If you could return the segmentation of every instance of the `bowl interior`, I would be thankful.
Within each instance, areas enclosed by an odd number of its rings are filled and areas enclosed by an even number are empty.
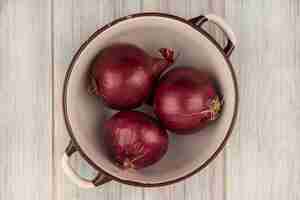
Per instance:
[[[158,16],[146,16],[142,17],[137,17],[119,22],[104,31],[92,40],[80,54],[74,64],[69,80],[66,92],[66,98],[67,114],[74,138],[80,146],[85,155],[99,167],[108,173],[123,180],[127,180],[144,184],[156,184],[174,180],[190,173],[198,168],[211,158],[220,146],[224,139],[231,125],[235,110],[235,103],[236,95],[232,74],[225,59],[216,46],[203,35],[190,26],[180,21],[170,18]],[[184,136],[180,135],[170,134],[170,141],[169,150],[162,160],[147,168],[138,171],[132,170],[123,170],[114,165],[109,158],[104,147],[102,126],[104,121],[115,111],[109,109],[104,106],[100,99],[89,95],[86,88],[87,76],[91,61],[99,51],[101,49],[115,42],[129,42],[137,45],[153,55],[158,55],[157,50],[162,47],[167,47],[172,48],[179,54],[175,66],[181,65],[190,66],[194,66],[209,71],[215,76],[219,83],[221,91],[224,96],[225,104],[221,118],[215,123],[196,134]]]

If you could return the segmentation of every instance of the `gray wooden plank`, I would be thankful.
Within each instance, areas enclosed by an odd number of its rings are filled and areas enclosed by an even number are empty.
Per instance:
[[[186,200],[203,199],[216,199],[220,200],[225,199],[224,174],[224,167],[225,153],[221,152],[215,160],[203,171],[191,178],[187,180],[185,186],[187,191],[185,197]],[[217,15],[221,17],[225,17],[225,2],[217,0],[200,1],[194,0],[190,0],[189,7],[189,17],[194,17],[203,14],[207,14],[212,13]],[[208,26],[205,25],[206,29],[216,40],[222,44],[224,39],[223,35],[219,29],[215,26],[208,24]]]
[[[72,184],[62,172],[60,162],[62,154],[69,140],[63,118],[61,104],[61,98],[64,76],[73,55],[79,47],[92,33],[105,24],[121,16],[138,12],[140,8],[140,0],[128,1],[93,0],[87,1],[66,1],[54,0],[54,61],[55,107],[55,124],[54,161],[55,175],[54,179],[55,191],[55,200],[70,199],[103,199],[107,200],[124,199],[142,199],[143,194],[142,189],[137,189],[130,186],[125,186],[115,182],[112,182],[98,188],[91,190],[83,190]],[[79,156],[74,159],[74,166],[85,176],[91,176],[94,172]]]
[[[185,186],[184,182],[180,182],[182,183],[173,184],[173,185],[156,188],[150,188],[144,189],[144,199],[147,200],[169,200],[184,199],[185,195]],[[177,14],[184,17],[187,15],[186,5],[186,1],[173,1],[171,6],[170,1],[158,0],[144,0],[143,3],[143,11],[146,12],[150,11],[157,12],[162,12],[174,14]]]
[[[260,200],[271,199],[276,200],[282,199],[295,200],[300,198],[300,178],[299,174],[300,168],[299,154],[300,150],[299,141],[300,141],[299,128],[300,105],[299,100],[300,96],[299,89],[300,78],[299,35],[300,31],[299,20],[299,1],[295,0],[286,1],[274,0],[256,0],[250,1],[226,0],[226,17],[236,32],[240,42],[233,56],[233,62],[239,74],[241,104],[238,124],[226,152],[226,183],[227,199]]]
[[[216,199],[220,200],[224,199],[224,155],[220,154],[214,162],[204,170],[190,178],[182,182],[173,185],[157,188],[145,189],[145,199],[148,200],[176,200],[176,199],[180,200],[185,199],[189,200],[200,199]],[[152,1],[154,0],[144,0],[144,4],[143,9],[146,11],[157,11],[164,12],[180,16],[186,18],[194,17],[203,14],[211,13],[212,12],[220,16],[224,16],[224,3],[219,1],[213,0],[215,1],[205,0],[201,1],[195,0],[188,0],[184,1],[176,0],[170,0],[166,1],[160,0]],[[216,36],[218,40],[222,42],[222,38],[218,31],[216,31],[216,27],[209,27],[208,31]]]
[[[0,199],[22,200],[38,200],[42,199],[49,200],[51,199],[51,133],[51,41],[51,5],[49,0],[42,1],[36,0],[29,1],[21,0],[16,1],[6,0],[0,0],[0,7],[0,90],[0,159]]]
[[[95,190],[82,190],[69,181],[69,180],[63,173],[61,169],[61,157],[64,150],[70,139],[66,130],[63,118],[61,102],[62,96],[63,81],[65,76],[66,71],[73,55],[79,47],[101,24],[109,21],[113,18],[114,10],[114,5],[108,1],[103,2],[103,6],[100,5],[99,1],[64,1],[54,0],[54,23],[53,27],[54,31],[54,35],[53,39],[54,45],[54,71],[55,105],[54,109],[55,121],[54,150],[54,168],[55,172],[54,181],[54,200],[71,199],[80,199],[84,196],[98,196],[98,199],[113,199],[114,196],[108,193],[115,191],[118,195],[119,191],[118,186],[114,186],[110,184]],[[79,156],[76,156],[73,163],[77,170],[84,175],[89,175],[91,174],[87,165]]]
[[[131,14],[141,12],[142,4],[142,0],[118,0],[117,3],[118,7],[115,18],[128,15]],[[128,186],[123,184],[122,183],[120,187],[121,189],[121,195],[119,199],[122,200],[142,200],[143,198],[144,192],[142,188],[138,188],[133,186]]]

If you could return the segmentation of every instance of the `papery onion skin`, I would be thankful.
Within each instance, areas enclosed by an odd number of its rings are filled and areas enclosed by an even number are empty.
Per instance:
[[[108,151],[111,157],[115,162],[119,166],[124,169],[132,168],[133,169],[140,169],[151,165],[157,162],[164,156],[167,151],[168,147],[168,135],[165,130],[161,127],[155,119],[141,112],[135,111],[121,111],[108,120],[105,124],[105,140]]]
[[[216,86],[216,83],[211,74],[191,67],[179,67],[171,70],[164,75],[160,81],[155,91],[154,102],[154,111],[161,122],[166,128],[178,134],[188,134],[193,133],[206,126],[211,122],[215,120],[219,117],[222,107],[223,101]]]
[[[124,43],[117,43],[103,49],[96,57],[92,63],[90,76],[91,82],[89,90],[92,93],[103,98],[105,103],[111,108],[121,110],[126,110],[135,108],[141,105],[145,101],[146,101],[151,92],[154,82],[165,69],[173,63],[173,51],[169,49],[163,48],[159,50],[162,57],[153,57],[149,55],[142,49],[132,44]]]

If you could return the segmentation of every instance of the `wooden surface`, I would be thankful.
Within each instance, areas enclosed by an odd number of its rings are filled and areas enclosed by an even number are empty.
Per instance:
[[[0,200],[11,199],[15,200],[20,199],[52,199],[52,179],[52,158],[51,154],[52,148],[52,134],[51,115],[52,111],[51,84],[52,80],[51,47],[51,8],[50,1],[31,0],[13,1],[10,0],[6,1],[1,0],[0,3]]]
[[[300,6],[298,0],[254,0],[248,1],[238,0],[106,0],[0,0],[0,200],[79,200],[83,199],[94,200],[190,200],[198,199],[227,200],[278,200],[300,200],[300,132],[300,47]],[[142,11],[159,11],[175,14],[187,18],[209,13],[214,13],[225,18],[237,35],[239,43],[231,59],[238,76],[240,87],[240,111],[236,127],[227,147],[212,164],[200,173],[180,183],[166,187],[146,189],[132,187],[113,182],[93,190],[83,190],[72,184],[63,174],[60,165],[61,156],[69,140],[63,119],[61,101],[63,80],[72,56],[89,35],[106,23],[121,16]],[[91,176],[95,173],[79,156],[75,156],[73,163],[83,176]],[[214,34],[214,27],[208,29]],[[219,33],[215,35],[222,41]]]

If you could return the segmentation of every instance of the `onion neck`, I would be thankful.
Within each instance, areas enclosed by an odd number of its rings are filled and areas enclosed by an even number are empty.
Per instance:
[[[158,76],[170,66],[174,63],[174,51],[172,49],[166,48],[161,48],[159,51],[161,55],[164,58],[153,58],[152,73],[153,77],[157,78]]]
[[[211,119],[212,121],[217,119],[219,116],[222,109],[223,103],[224,103],[223,100],[222,100],[217,96],[213,99],[212,100],[209,107],[211,108],[209,109],[211,113]]]
[[[125,169],[134,169],[135,167],[135,166],[132,161],[128,160],[130,159],[125,159],[124,163],[123,161],[123,166],[121,166]]]

